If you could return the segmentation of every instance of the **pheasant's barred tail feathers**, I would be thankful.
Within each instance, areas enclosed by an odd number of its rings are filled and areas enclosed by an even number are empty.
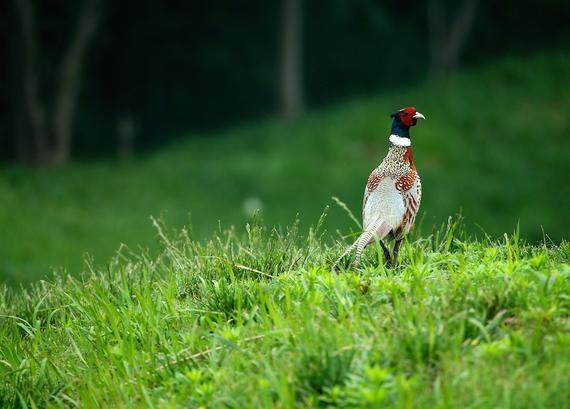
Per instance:
[[[380,240],[384,239],[390,231],[390,227],[383,219],[379,219],[371,225],[367,230],[363,232],[355,242],[347,251],[347,253],[351,251],[356,247],[356,255],[354,263],[355,265],[359,265],[362,255],[362,254],[367,245],[371,243],[376,237]]]
[[[358,239],[356,243],[356,253],[354,263],[355,266],[359,265],[362,255],[363,252],[368,243],[372,240],[373,236],[373,233],[369,231],[364,231]]]

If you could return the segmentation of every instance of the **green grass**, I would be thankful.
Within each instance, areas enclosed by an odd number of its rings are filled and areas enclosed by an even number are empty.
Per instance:
[[[105,264],[123,242],[136,252],[139,246],[157,249],[149,216],[161,217],[172,227],[183,227],[191,213],[195,238],[206,238],[219,226],[243,226],[248,217],[242,208],[248,197],[261,200],[267,225],[286,224],[299,213],[303,220],[315,220],[334,195],[342,199],[358,215],[364,186],[369,173],[385,154],[390,124],[389,113],[402,106],[414,104],[428,117],[413,132],[415,158],[423,180],[424,194],[421,212],[425,212],[423,233],[429,234],[433,225],[439,226],[450,215],[462,210],[468,231],[485,236],[479,228],[496,238],[520,223],[521,236],[533,243],[542,241],[543,231],[558,243],[570,231],[570,185],[565,179],[570,173],[570,56],[568,49],[528,58],[506,58],[465,72],[449,82],[411,87],[313,112],[288,125],[273,119],[228,130],[215,135],[181,135],[181,141],[125,165],[111,161],[73,164],[59,170],[0,169],[0,278],[12,283],[30,282],[50,275],[51,267],[64,267],[71,275],[81,272],[85,251],[93,255],[95,264]],[[336,207],[331,213],[326,229],[346,231],[352,224]]]
[[[497,240],[468,239],[457,222],[450,221],[447,227],[403,245],[400,266],[390,271],[377,263],[381,253],[373,248],[366,252],[361,269],[333,273],[329,267],[345,246],[322,239],[321,222],[302,236],[297,226],[280,231],[265,228],[259,223],[251,223],[242,237],[233,230],[220,233],[200,245],[189,231],[170,233],[157,223],[162,251],[157,257],[123,251],[104,268],[97,269],[80,278],[68,277],[36,284],[21,292],[5,288],[0,294],[0,408],[23,407],[288,407],[567,408],[570,401],[570,244],[528,246],[516,233]]]

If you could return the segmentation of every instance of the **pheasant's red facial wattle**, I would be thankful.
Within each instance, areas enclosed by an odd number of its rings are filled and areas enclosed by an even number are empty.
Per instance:
[[[401,122],[406,126],[414,126],[416,122],[414,115],[416,115],[416,109],[412,107],[408,107],[399,111],[399,117]]]

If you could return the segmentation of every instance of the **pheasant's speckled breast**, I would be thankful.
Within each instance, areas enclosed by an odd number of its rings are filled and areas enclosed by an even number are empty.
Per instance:
[[[378,234],[380,239],[384,238],[387,234],[391,234],[395,239],[399,240],[410,231],[414,223],[421,202],[421,182],[415,166],[412,151],[410,146],[405,147],[401,146],[391,145],[387,155],[379,166],[373,170],[368,179],[364,194],[363,207],[363,229],[367,230],[381,219],[385,226]]]

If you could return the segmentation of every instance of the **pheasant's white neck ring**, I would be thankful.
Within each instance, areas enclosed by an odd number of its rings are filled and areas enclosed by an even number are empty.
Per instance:
[[[403,147],[407,147],[411,146],[411,139],[406,137],[402,137],[394,134],[391,134],[389,138],[389,142],[394,145],[397,146]]]

